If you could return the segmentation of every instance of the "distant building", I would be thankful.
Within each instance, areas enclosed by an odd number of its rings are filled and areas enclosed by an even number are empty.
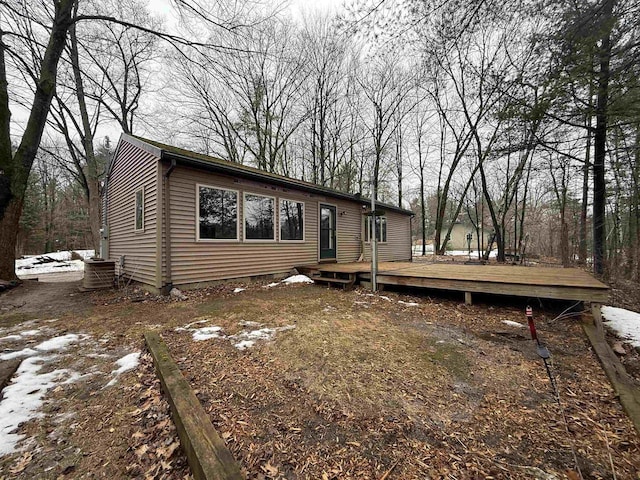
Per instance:
[[[447,246],[447,250],[468,250],[469,247],[467,238],[468,234],[471,234],[471,250],[477,250],[478,246],[478,235],[474,227],[469,223],[464,223],[457,220],[453,225]],[[490,236],[490,233],[485,230],[480,232],[482,238],[481,243],[481,249],[486,250]],[[443,242],[448,229],[448,225],[441,230],[441,240]]]

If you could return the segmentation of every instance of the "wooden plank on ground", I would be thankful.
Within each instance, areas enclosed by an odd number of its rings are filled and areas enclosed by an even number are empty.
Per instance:
[[[182,448],[186,454],[193,476],[197,480],[239,480],[244,478],[237,463],[223,441],[216,432],[209,418],[176,364],[172,359],[165,344],[156,332],[146,332],[144,336],[154,361],[159,378],[170,405],[173,419],[180,439]]]
[[[7,386],[15,372],[16,372],[21,363],[21,359],[11,359],[13,360],[0,361],[0,399],[3,399],[2,392],[6,386]]]
[[[616,393],[619,397],[621,403],[634,425],[640,435],[640,388],[631,376],[627,372],[615,353],[613,351],[606,340],[599,310],[597,307],[592,310],[593,314],[592,318],[594,322],[587,322],[583,323],[583,328],[604,370]]]

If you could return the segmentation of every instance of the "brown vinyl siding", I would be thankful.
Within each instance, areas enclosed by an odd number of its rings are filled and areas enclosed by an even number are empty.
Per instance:
[[[393,211],[386,211],[385,215],[387,219],[387,242],[377,242],[379,262],[400,261],[408,261],[412,259],[411,250],[410,223],[410,217]],[[370,260],[371,245],[368,241],[365,245],[365,259]],[[363,235],[364,233],[364,221],[363,223]]]
[[[357,260],[362,252],[363,214],[366,210],[359,201],[333,197],[322,192],[272,184],[268,181],[239,178],[231,173],[215,173],[178,163],[168,179],[169,192],[164,186],[169,165],[166,160],[160,161],[161,150],[133,137],[122,136],[110,173],[107,196],[107,214],[109,230],[109,258],[117,260],[124,256],[124,274],[136,281],[160,288],[170,283],[174,285],[195,285],[206,282],[275,274],[287,274],[294,266],[314,264],[319,261],[319,227],[318,222],[320,203],[336,206],[337,262],[351,262]],[[238,240],[198,240],[196,231],[198,224],[198,185],[216,187],[236,191],[238,196]],[[275,199],[275,240],[244,240],[244,194],[264,195]],[[410,220],[408,215],[391,211],[387,213],[388,227],[388,242],[380,245],[380,261],[410,260]],[[304,202],[304,241],[280,241],[280,203],[281,199]],[[144,187],[144,231],[135,231],[135,192]],[[368,259],[370,246],[364,244],[364,252]],[[165,196],[168,192],[169,208],[166,213]],[[168,265],[168,246],[170,246],[170,270]]]
[[[296,265],[312,264],[318,262],[318,217],[320,204],[335,205],[337,214],[337,261],[342,262],[356,261],[360,255],[363,214],[363,207],[356,202],[320,196],[298,191],[201,171],[185,167],[177,167],[171,175],[171,209],[172,279],[173,285],[180,285],[261,275],[287,273]],[[216,187],[238,191],[239,240],[196,240],[196,229],[198,224],[197,185]],[[265,195],[276,198],[276,241],[270,240],[262,241],[244,240],[243,202],[245,193]],[[410,260],[409,217],[389,212],[388,217],[388,243],[380,247],[380,261]],[[281,199],[304,202],[304,242],[296,241],[289,242],[279,240],[279,205]]]
[[[179,285],[261,275],[286,273],[296,265],[315,263],[317,259],[317,211],[318,199],[310,194],[217,174],[208,173],[180,166],[175,169],[170,178],[171,192],[171,207],[172,281],[174,285]],[[198,222],[197,185],[216,187],[238,191],[239,240],[196,240],[196,230]],[[244,229],[243,206],[244,193],[257,194],[276,197],[275,241],[244,240]],[[279,241],[279,199],[300,201],[305,203],[304,219],[305,241]]]
[[[157,248],[156,243],[157,209],[157,180],[159,164],[158,158],[152,154],[125,141],[121,141],[114,164],[111,168],[108,187],[107,220],[109,228],[109,258],[116,260],[125,255],[124,270],[120,272],[137,281],[155,286]],[[144,189],[144,230],[135,231],[135,192],[142,188]]]

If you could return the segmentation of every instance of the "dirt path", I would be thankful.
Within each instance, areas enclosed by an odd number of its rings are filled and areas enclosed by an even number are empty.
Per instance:
[[[32,280],[24,280],[21,285],[0,295],[0,313],[1,317],[9,316],[9,320],[0,318],[0,327],[16,318],[32,318],[36,317],[49,318],[71,314],[79,314],[86,311],[92,306],[90,294],[79,292],[80,281],[64,282],[43,282]]]

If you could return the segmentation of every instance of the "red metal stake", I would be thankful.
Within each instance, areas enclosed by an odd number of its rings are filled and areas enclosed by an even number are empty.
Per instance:
[[[533,319],[532,309],[529,305],[526,308],[526,313],[528,324],[530,331],[532,339],[539,343],[535,326]]]

